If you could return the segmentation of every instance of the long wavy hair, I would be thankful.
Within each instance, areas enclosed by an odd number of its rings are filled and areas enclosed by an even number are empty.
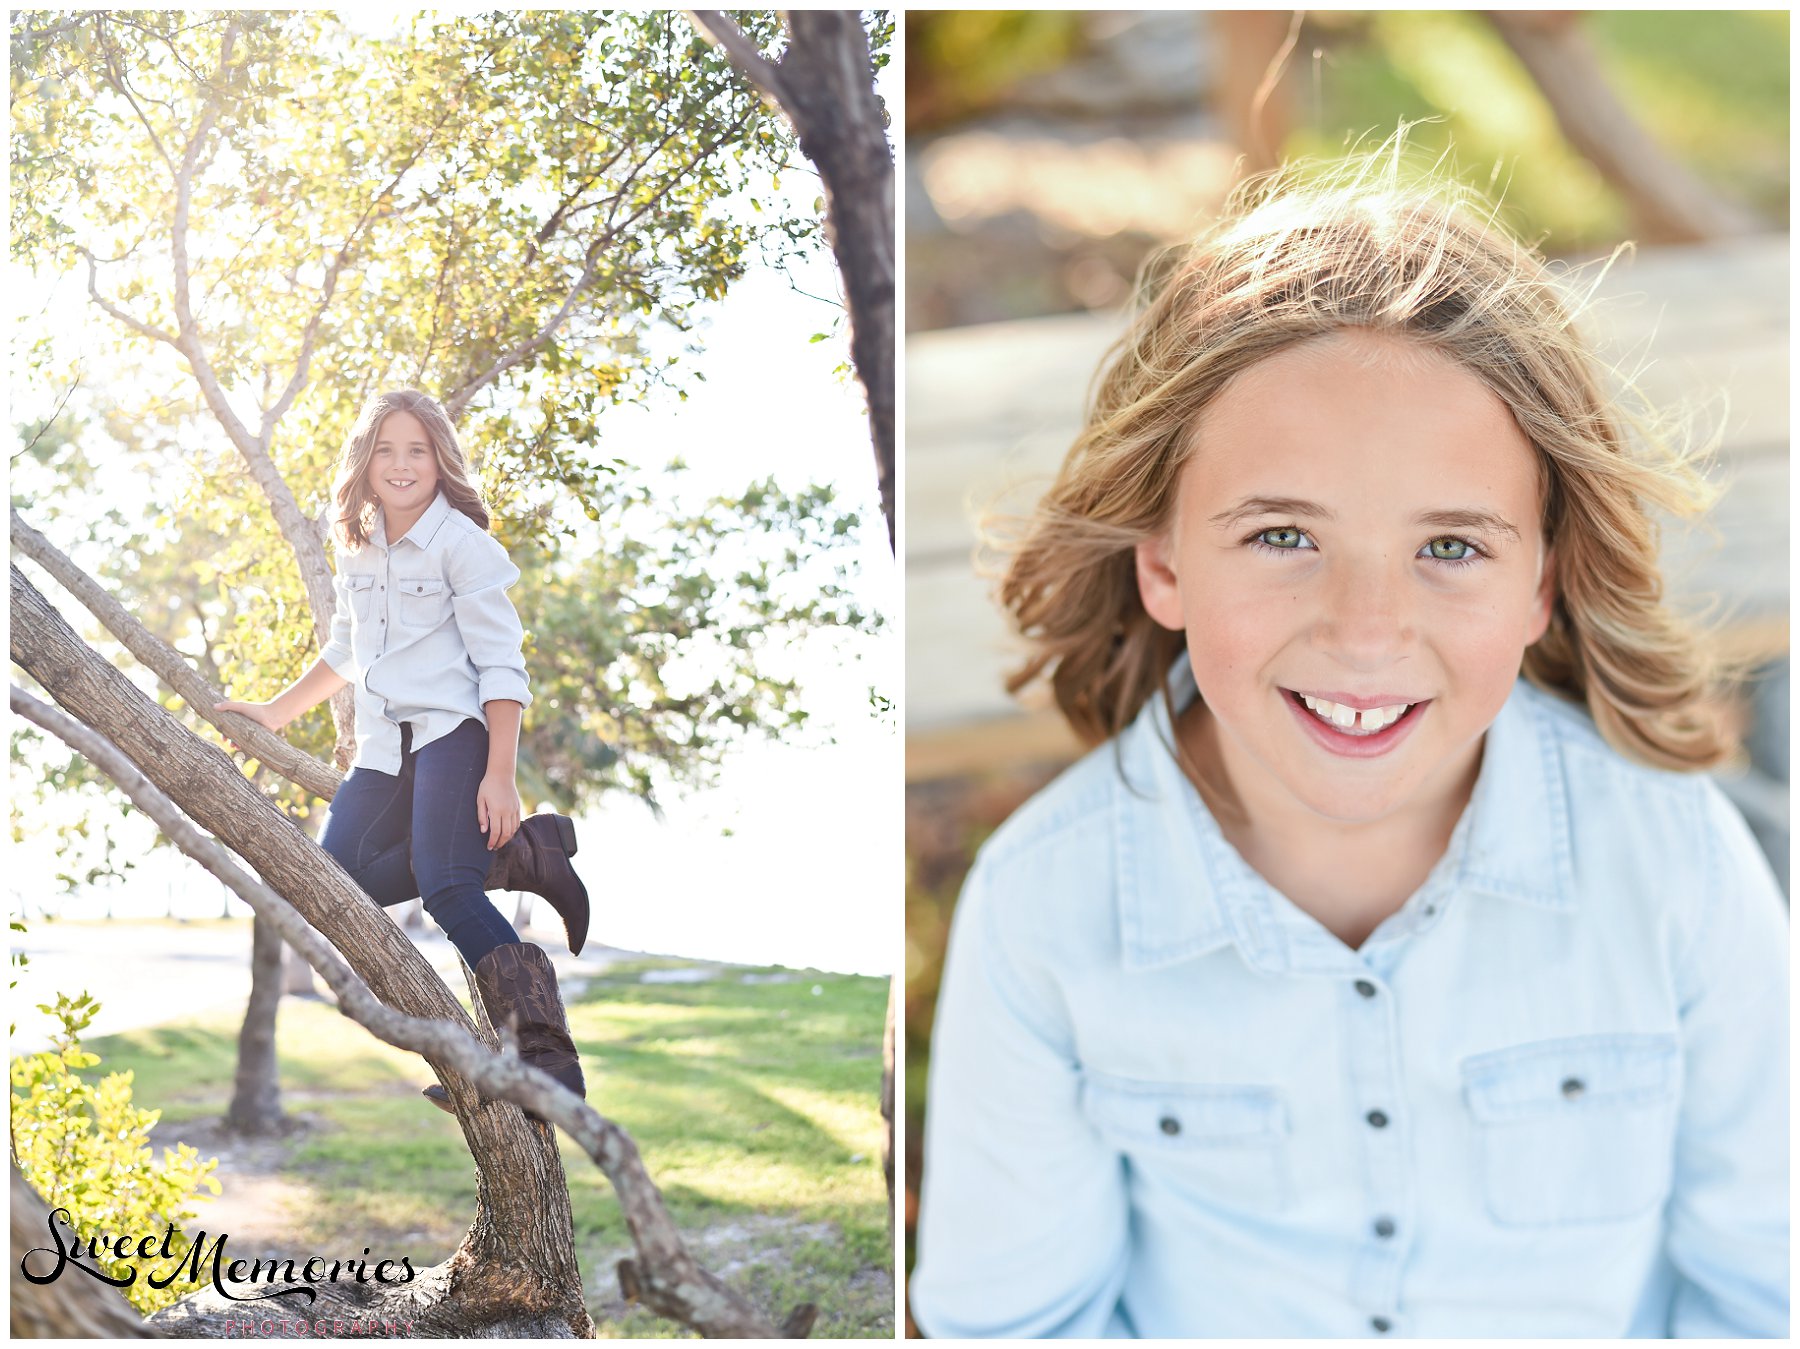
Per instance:
[[[1033,651],[1007,683],[1012,692],[1047,679],[1063,716],[1090,745],[1119,733],[1165,680],[1185,638],[1156,624],[1138,596],[1133,547],[1167,529],[1200,414],[1235,375],[1286,348],[1351,327],[1398,335],[1449,357],[1503,398],[1541,461],[1545,483],[1542,528],[1555,557],[1557,595],[1548,632],[1524,656],[1523,673],[1535,683],[1583,702],[1609,744],[1640,762],[1679,770],[1713,766],[1737,748],[1719,695],[1730,672],[1705,632],[1665,606],[1652,506],[1679,517],[1701,513],[1716,495],[1697,470],[1698,454],[1681,450],[1644,415],[1631,415],[1606,390],[1571,320],[1577,304],[1538,254],[1499,227],[1495,211],[1438,172],[1405,183],[1400,139],[1317,177],[1291,166],[1244,184],[1215,228],[1153,268],[1139,310],[1096,377],[1084,425],[1047,495],[1008,537],[989,535],[1006,560],[998,594]]]
[[[439,474],[438,489],[452,505],[487,530],[491,515],[469,476],[467,462],[449,415],[437,400],[419,390],[401,389],[378,393],[367,398],[342,450],[332,488],[337,509],[333,527],[340,543],[350,552],[361,548],[369,539],[379,505],[369,484],[369,465],[382,423],[390,412],[407,411],[419,419],[434,450]]]

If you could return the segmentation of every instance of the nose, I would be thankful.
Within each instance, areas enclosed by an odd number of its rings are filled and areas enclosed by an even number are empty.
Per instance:
[[[1387,556],[1345,559],[1341,553],[1328,570],[1318,593],[1320,606],[1315,627],[1316,640],[1323,650],[1350,671],[1374,674],[1408,657],[1416,638],[1416,616],[1403,560]]]

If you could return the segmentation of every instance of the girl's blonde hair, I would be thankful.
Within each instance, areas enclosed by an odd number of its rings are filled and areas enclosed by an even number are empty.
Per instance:
[[[380,392],[366,399],[342,452],[332,488],[337,509],[334,526],[338,541],[351,552],[368,542],[378,504],[368,484],[368,468],[383,420],[393,411],[406,411],[419,419],[435,452],[439,474],[438,488],[453,507],[473,519],[484,531],[489,527],[490,514],[469,476],[467,462],[447,412],[437,400],[419,390],[405,389]]]
[[[1250,181],[1234,195],[1220,224],[1164,266],[1131,325],[1101,366],[1084,426],[1051,488],[1013,543],[998,593],[1035,651],[1007,683],[1014,693],[1043,676],[1072,727],[1090,745],[1120,732],[1160,687],[1185,640],[1152,620],[1139,598],[1133,548],[1171,524],[1178,475],[1193,447],[1199,415],[1235,375],[1286,348],[1351,327],[1399,335],[1449,357],[1500,395],[1540,457],[1545,486],[1542,527],[1553,552],[1558,592],[1549,629],[1525,654],[1522,670],[1534,683],[1584,701],[1601,733],[1619,751],[1652,765],[1685,770],[1712,766],[1736,748],[1714,697],[1725,673],[1713,648],[1663,604],[1652,504],[1679,516],[1699,513],[1713,496],[1690,459],[1649,436],[1635,454],[1626,442],[1627,419],[1603,390],[1588,351],[1571,328],[1570,305],[1540,256],[1499,229],[1470,193],[1444,183],[1402,187],[1399,139],[1310,183],[1291,168]]]

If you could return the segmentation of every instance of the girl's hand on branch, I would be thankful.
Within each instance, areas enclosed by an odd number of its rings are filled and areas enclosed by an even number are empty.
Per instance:
[[[236,712],[257,723],[274,733],[279,733],[285,726],[289,718],[281,714],[276,701],[264,703],[227,700],[214,704],[214,710]]]
[[[494,851],[506,844],[519,828],[522,810],[521,801],[512,777],[490,773],[483,777],[478,789],[477,800],[478,821],[482,832],[488,836],[487,845],[489,851]]]

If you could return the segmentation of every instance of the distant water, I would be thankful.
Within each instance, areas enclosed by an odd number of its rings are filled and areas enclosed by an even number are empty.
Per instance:
[[[898,754],[872,726],[867,736],[801,753],[744,753],[732,774],[733,788],[670,803],[660,825],[634,800],[579,821],[580,848],[575,863],[594,905],[590,939],[615,947],[710,960],[887,976],[899,967],[903,926],[902,810]],[[251,910],[208,873],[169,847],[151,848],[148,822],[133,818],[121,832],[139,860],[126,881],[94,884],[57,898],[54,856],[39,838],[12,848],[9,883],[14,913],[24,904],[28,919],[46,909],[69,918],[246,916]],[[556,919],[546,902],[534,899],[533,926],[554,928]],[[516,895],[494,895],[507,920],[514,918]]]

